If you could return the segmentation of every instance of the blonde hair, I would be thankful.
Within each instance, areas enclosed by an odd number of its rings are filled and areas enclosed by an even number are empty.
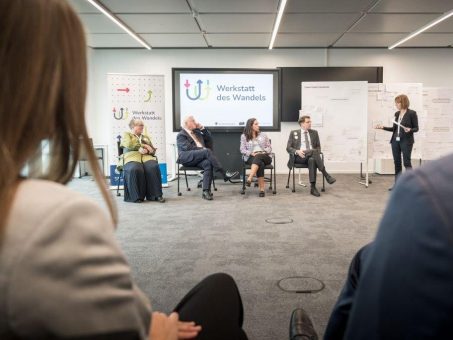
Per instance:
[[[64,184],[71,180],[80,154],[81,147],[85,148],[94,177],[107,204],[115,224],[117,219],[114,203],[108,191],[87,133],[85,122],[85,106],[87,75],[86,46],[84,30],[78,16],[65,0],[16,0],[0,2],[0,42],[0,158],[2,162],[0,169],[0,230],[5,226],[18,183],[21,171],[26,164],[32,164],[41,154],[41,142],[45,140],[49,141],[49,169],[39,177]],[[32,170],[28,177],[36,177]]]
[[[401,103],[401,108],[403,109],[407,109],[409,108],[410,102],[407,96],[403,94],[401,94],[396,97],[395,98],[395,103]]]

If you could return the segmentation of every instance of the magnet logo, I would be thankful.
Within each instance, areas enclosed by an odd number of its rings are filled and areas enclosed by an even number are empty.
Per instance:
[[[187,79],[186,80],[184,84],[184,87],[186,87],[186,95],[188,99],[193,100],[206,100],[209,96],[211,88],[209,86],[209,80],[206,80],[206,85],[202,86],[203,82],[201,79],[197,80],[196,85],[194,85],[192,90],[191,92],[192,83],[191,85]]]

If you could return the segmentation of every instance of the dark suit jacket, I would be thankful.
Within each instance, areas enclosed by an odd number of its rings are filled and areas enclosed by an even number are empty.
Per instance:
[[[453,171],[453,154],[438,160],[433,161],[416,170],[406,172],[397,182],[391,196],[370,252],[365,260],[344,339],[453,339]]]
[[[288,140],[286,149],[290,157],[287,165],[290,169],[294,166],[295,156],[296,150],[300,150],[301,144],[301,138],[304,138],[301,135],[301,129],[296,130],[292,130],[290,134]],[[310,137],[313,150],[318,150],[316,151],[321,152],[321,146],[319,136],[317,131],[309,128],[308,132]]]
[[[401,124],[406,127],[411,128],[411,131],[407,133],[401,127],[400,134],[400,139],[412,144],[414,143],[413,133],[419,130],[418,122],[418,118],[416,112],[416,111],[408,109],[402,119]],[[390,142],[391,143],[397,135],[397,130],[398,126],[394,124],[392,127],[383,127],[384,130],[393,132],[391,137]],[[396,111],[395,114],[395,121],[398,122],[400,111]]]
[[[177,162],[181,164],[193,162],[194,154],[192,151],[201,149],[196,144],[192,137],[186,132],[183,128],[177,135],[178,160]],[[204,130],[196,129],[195,128],[194,132],[198,137],[203,146],[212,150],[213,142],[211,134],[208,129],[202,129]]]

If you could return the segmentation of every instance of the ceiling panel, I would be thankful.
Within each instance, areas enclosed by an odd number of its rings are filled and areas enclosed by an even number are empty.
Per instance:
[[[140,33],[199,33],[200,31],[194,19],[191,14],[121,14],[117,16],[129,25],[135,32]]]
[[[396,33],[383,33],[385,34],[377,33],[345,33],[341,38],[333,47],[387,47],[401,39],[407,35],[406,34]]]
[[[275,13],[278,9],[279,0],[192,0],[193,8],[201,13]]]
[[[85,0],[70,0],[68,1],[78,13],[99,13],[99,11],[92,5]]]
[[[343,32],[355,22],[359,18],[359,14],[353,13],[347,14],[286,14],[283,18],[278,32],[287,33],[322,33]]]
[[[428,32],[445,33],[453,33],[453,17],[451,17],[449,18],[435,26],[428,30]]]
[[[208,47],[201,33],[197,34],[141,34],[140,36],[146,40],[153,48],[162,47]]]
[[[421,34],[401,45],[403,47],[445,47],[453,45],[453,34],[429,33],[424,33],[426,34]]]
[[[88,46],[95,48],[141,48],[144,47],[137,42],[137,41],[127,34],[87,34],[87,42]]]
[[[435,14],[367,14],[355,27],[351,28],[351,32],[378,33],[409,33],[423,26],[438,16]]]
[[[275,47],[328,47],[339,37],[339,33],[321,33],[313,34],[309,33],[299,34],[278,34],[274,44]]]
[[[147,13],[190,13],[190,9],[185,0],[117,0],[101,0],[103,4],[115,13],[136,13],[140,14]]]
[[[270,42],[271,34],[269,33],[262,33],[260,34],[207,34],[207,39],[210,45],[214,47],[268,47]]]
[[[289,0],[286,6],[285,13],[304,12],[328,12],[333,13],[356,12],[360,12],[366,9],[374,0]]]
[[[202,28],[209,33],[267,33],[272,32],[275,16],[275,14],[200,14],[199,18]]]
[[[124,31],[104,15],[102,14],[81,14],[79,15],[84,25],[87,33],[125,33]]]
[[[417,13],[443,13],[453,9],[453,0],[382,0],[373,8],[372,12],[382,12]]]

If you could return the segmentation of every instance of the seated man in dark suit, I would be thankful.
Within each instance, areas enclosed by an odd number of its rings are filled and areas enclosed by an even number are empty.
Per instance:
[[[326,170],[320,155],[321,147],[319,137],[317,131],[311,129],[311,121],[310,116],[301,116],[298,121],[301,127],[301,129],[291,131],[287,145],[287,152],[291,155],[287,166],[291,169],[296,164],[307,164],[309,171],[309,178],[311,186],[311,194],[319,198],[320,194],[316,187],[316,180],[317,168],[321,171],[329,184],[333,184],[337,180],[329,175]]]
[[[213,196],[210,189],[213,176],[213,171],[217,171],[222,174],[225,182],[238,175],[237,171],[232,173],[225,171],[221,164],[212,151],[212,147],[213,143],[211,133],[204,127],[200,123],[196,122],[193,116],[189,116],[184,119],[182,129],[177,135],[178,163],[179,163],[185,166],[197,166],[203,168],[203,182],[202,187],[203,189],[202,198],[208,200],[212,200]]]

